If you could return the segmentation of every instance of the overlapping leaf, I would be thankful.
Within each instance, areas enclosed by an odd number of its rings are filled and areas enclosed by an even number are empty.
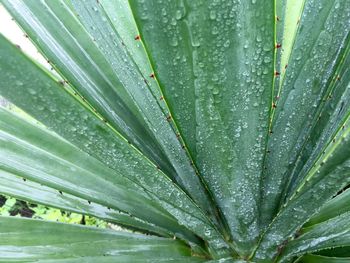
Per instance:
[[[274,9],[271,1],[241,3],[237,1],[215,1],[209,4],[205,1],[166,1],[159,5],[157,1],[136,1],[130,1],[134,15],[162,88],[181,130],[184,134],[201,173],[226,219],[236,249],[242,254],[249,255],[259,234],[258,223],[258,209],[260,185],[260,175],[262,168],[262,158],[265,148],[265,140],[268,133],[268,116],[271,105],[274,51],[274,34],[272,29],[274,25]]]
[[[0,93],[51,129],[55,131],[70,142],[101,161],[120,175],[129,179],[141,187],[160,205],[176,218],[179,223],[186,226],[200,236],[211,239],[210,243],[217,248],[223,248],[227,247],[220,234],[207,218],[184,192],[182,191],[147,159],[114,130],[65,90],[61,84],[56,82],[21,54],[17,48],[9,44],[5,39],[1,38],[0,58],[2,62],[0,68],[3,73],[0,77],[1,84]],[[19,79],[16,73],[18,70],[23,72]]]
[[[298,238],[292,241],[287,245],[285,250],[281,256],[282,260],[286,260],[291,257],[318,251],[322,249],[327,249],[335,247],[350,246],[350,228],[349,213],[345,213],[340,216],[306,229],[306,233],[305,233]]]
[[[340,246],[349,246],[349,224],[348,191],[331,198],[350,184],[350,114],[349,57],[350,47],[350,0],[251,1],[121,0],[58,0],[3,0],[6,7],[65,81],[59,82],[21,54],[19,50],[0,36],[0,93],[62,137],[53,134],[46,129],[24,121],[0,109],[0,193],[75,212],[91,215],[135,229],[165,236],[177,236],[192,246],[192,253],[219,258],[210,262],[245,262],[288,261],[303,254]],[[0,219],[0,234],[6,233],[3,222],[20,225],[11,242],[18,238],[28,244],[19,248],[0,242],[0,250],[12,260],[19,256],[30,257],[37,262],[77,262],[85,255],[84,262],[200,262],[205,258],[189,258],[191,250],[179,241],[106,232],[88,228],[43,223],[44,230],[65,230],[57,236],[48,235],[49,250],[43,251],[39,238],[29,242],[23,230],[32,228],[39,237],[45,236],[37,221]],[[324,253],[300,257],[301,262],[342,262],[341,255]],[[116,235],[116,243],[109,246],[105,236]],[[55,241],[70,237],[70,246]],[[91,249],[86,242],[91,239],[96,246]],[[152,244],[145,249],[143,238]],[[68,230],[77,235],[71,240]]]
[[[305,141],[310,135],[311,129],[319,117],[318,113],[323,106],[322,100],[329,95],[330,88],[328,84],[329,80],[333,79],[335,71],[342,58],[342,51],[347,46],[349,30],[350,1],[345,1],[340,9],[341,1],[318,1],[308,0],[305,4],[300,20],[300,28],[291,52],[284,80],[281,84],[281,93],[272,124],[272,133],[269,140],[268,150],[269,154],[266,160],[266,166],[262,209],[262,224],[266,226],[276,214],[284,200],[282,194],[288,182],[290,172]],[[337,30],[341,27],[345,30]]]
[[[200,262],[201,260],[194,259],[190,261],[186,261],[191,254],[189,248],[180,242],[170,239],[160,238],[114,231],[106,229],[102,229],[35,220],[18,218],[0,217],[0,232],[2,237],[0,241],[0,262],[79,262],[78,260],[86,262],[179,262],[183,260],[186,262]]]
[[[91,202],[98,203],[97,207],[106,211],[111,208],[131,214],[159,226],[176,225],[176,220],[156,204],[141,187],[112,170],[105,167],[101,163],[78,150],[67,142],[49,132],[14,115],[0,108],[0,168],[5,171],[1,172],[1,188],[0,192],[26,198],[31,197],[33,201],[44,201],[49,206],[51,197],[57,205],[65,205],[64,200],[71,201],[70,208],[75,201],[80,211],[87,212],[92,210]],[[13,174],[19,175],[23,178],[37,182],[37,184],[16,179]],[[121,215],[125,224],[125,217],[130,217],[130,223],[134,220],[129,216]],[[181,232],[180,228],[175,228],[173,233]],[[39,183],[49,187],[40,189]],[[59,201],[55,196],[60,196]],[[17,187],[10,187],[16,184]],[[28,190],[33,188],[33,192]]]

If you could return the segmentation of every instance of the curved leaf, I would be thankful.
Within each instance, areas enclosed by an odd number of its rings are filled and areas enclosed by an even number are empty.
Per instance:
[[[307,256],[303,256],[299,262],[302,263],[346,263],[350,261],[350,258],[345,258],[329,257],[314,255],[305,255]]]
[[[2,237],[0,241],[0,261],[13,262],[42,262],[38,260],[66,260],[63,262],[68,262],[79,259],[85,262],[91,262],[91,257],[107,257],[115,262],[132,262],[129,260],[136,259],[145,262],[157,262],[157,259],[179,260],[183,258],[189,257],[191,253],[190,249],[180,242],[170,239],[161,238],[95,228],[44,221],[10,217],[0,217],[0,232]],[[85,257],[90,261],[85,261]]]
[[[0,171],[0,193],[5,195],[14,197],[21,200],[25,200],[34,203],[38,203],[46,206],[53,207],[66,211],[93,216],[109,222],[115,223],[125,227],[135,229],[139,231],[148,233],[148,232],[164,236],[171,237],[172,234],[167,230],[161,228],[126,213],[120,211],[113,208],[107,207],[67,193],[59,192],[60,191],[51,187],[44,186],[38,183],[29,180],[25,178],[21,178],[11,173],[1,170]]]
[[[288,182],[288,170],[293,167],[304,142],[310,134],[313,123],[317,121],[319,109],[323,106],[321,102],[329,88],[328,81],[333,78],[335,70],[341,58],[341,52],[347,44],[349,31],[350,1],[307,0],[300,21],[300,27],[293,48],[283,84],[281,88],[281,93],[272,124],[272,133],[270,137],[268,147],[269,153],[266,159],[266,165],[262,209],[262,225],[267,226],[278,211],[282,202],[284,189]]]
[[[56,193],[68,193],[71,195],[82,198],[87,204],[91,202],[97,203],[107,208],[113,208],[128,213],[159,226],[167,228],[173,233],[184,233],[189,232],[177,224],[176,220],[159,206],[158,202],[154,202],[142,188],[136,184],[112,170],[105,167],[98,161],[83,153],[64,140],[39,127],[29,123],[22,119],[0,108],[0,168],[47,186],[56,190]],[[191,233],[187,236],[193,240],[197,240]],[[2,174],[1,177],[6,176],[6,174]],[[22,184],[28,184],[23,181]]]
[[[48,75],[42,71],[29,60],[15,47],[9,44],[4,38],[0,36],[0,42],[2,46],[0,50],[0,58],[2,62],[0,68],[3,74],[0,75],[0,94],[8,99],[48,127],[73,144],[97,159],[112,169],[121,176],[128,178],[144,190],[154,200],[177,219],[178,223],[185,226],[217,248],[226,251],[227,245],[220,233],[194,202],[151,162],[142,155],[136,148],[131,146],[125,139],[91,111],[59,83],[55,81]],[[20,76],[16,75],[19,70],[22,74]]]
[[[311,227],[304,230],[305,233],[296,239],[291,241],[286,247],[281,256],[282,260],[285,260],[289,258],[307,253],[310,253],[324,249],[336,247],[346,246],[350,246],[350,213],[346,213],[342,215]]]
[[[2,2],[25,31],[47,58],[49,63],[61,74],[64,80],[72,84],[75,91],[87,102],[112,126],[169,174],[174,176],[174,172],[166,157],[149,131],[145,129],[146,125],[132,98],[123,89],[123,84],[115,75],[111,67],[99,48],[84,29],[70,10],[62,1],[38,1],[34,0],[25,1],[10,0]],[[68,86],[67,82],[63,84]]]
[[[278,254],[278,248],[290,239],[318,210],[340,190],[350,183],[350,115],[344,127],[339,131],[333,142],[329,145],[321,159],[319,159],[303,182],[300,185],[294,194],[283,207],[263,236],[259,247],[254,256],[258,259],[272,258]]]
[[[346,190],[346,191],[338,195],[334,198],[329,201],[322,207],[320,211],[311,218],[305,226],[309,226],[317,224],[325,221],[342,214],[350,211],[350,190]]]

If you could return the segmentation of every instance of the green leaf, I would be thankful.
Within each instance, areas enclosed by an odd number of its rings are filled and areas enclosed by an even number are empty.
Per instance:
[[[271,102],[274,72],[274,7],[272,1],[251,1],[243,3],[232,1],[217,2],[197,1],[163,1],[161,6],[157,1],[146,1],[131,0],[130,3],[138,26],[165,97],[174,113],[174,117],[184,135],[201,173],[226,219],[235,247],[241,255],[250,255],[259,234],[258,221],[258,207],[260,191],[260,176],[262,168],[261,162],[265,151],[265,144],[268,131],[268,119]]]
[[[157,79],[164,93],[166,101],[169,103],[169,106],[173,113],[173,117],[178,125],[188,148],[194,158],[196,155],[196,138],[195,93],[193,86],[195,78],[192,66],[193,62],[191,40],[191,33],[186,27],[184,20],[187,12],[185,4],[180,1],[168,1],[161,6],[151,1],[139,8],[137,1],[129,1],[134,13],[134,17],[138,25],[142,42],[146,48],[156,74]],[[163,10],[163,15],[164,27],[160,22],[161,17],[159,16],[161,7]],[[171,22],[171,24],[165,25],[166,22]]]
[[[295,41],[300,23],[299,22],[300,16],[302,12],[305,0],[286,0],[282,1],[276,1],[276,39],[275,37],[276,58],[275,63],[276,61],[275,70],[280,74],[278,79],[274,84],[274,92],[273,103],[277,106],[281,93],[281,88],[288,65],[289,58]],[[270,120],[273,120],[276,108],[272,108],[270,116]]]
[[[266,168],[265,173],[262,209],[262,225],[266,227],[277,213],[284,201],[283,194],[288,183],[289,170],[293,167],[306,139],[311,135],[311,129],[319,117],[318,113],[323,106],[322,101],[329,90],[329,80],[333,79],[335,70],[342,57],[342,52],[348,41],[349,28],[350,3],[346,0],[342,6],[340,0],[332,1],[324,0],[320,1],[314,0],[309,0],[305,4],[300,20],[300,27],[291,52],[286,73],[281,88],[281,92],[272,123],[272,133],[269,139],[268,149],[269,153],[266,159]]]
[[[0,193],[5,195],[12,196],[18,199],[53,207],[66,211],[93,216],[101,219],[143,232],[149,232],[160,235],[171,237],[171,233],[167,230],[160,228],[153,224],[151,224],[124,212],[95,203],[82,198],[67,193],[61,194],[58,190],[51,187],[44,186],[38,183],[25,179],[19,177],[11,173],[1,170],[0,171]]]
[[[112,170],[105,167],[101,163],[80,151],[67,142],[47,131],[16,116],[0,108],[0,168],[22,177],[50,187],[52,192],[69,194],[82,199],[88,207],[89,202],[100,204],[106,209],[111,208],[128,213],[169,230],[174,234],[189,232],[178,225],[175,219],[160,207],[141,187]],[[40,188],[32,195],[40,197]],[[197,241],[193,235],[189,233],[188,238]],[[29,183],[20,181],[25,189]],[[3,180],[7,173],[1,173]],[[49,203],[49,196],[44,196]],[[23,192],[28,196],[30,192]],[[11,190],[19,190],[18,187]]]
[[[346,190],[346,191],[338,195],[334,198],[329,201],[322,207],[320,211],[311,218],[305,226],[309,226],[317,224],[350,211],[350,190]]]
[[[316,253],[319,255],[331,257],[350,257],[350,246],[346,246],[342,247],[338,247],[329,249],[322,250]]]
[[[0,94],[8,99],[55,132],[73,144],[111,168],[122,177],[126,177],[140,187],[156,202],[160,205],[182,225],[189,229],[218,249],[226,249],[227,245],[219,232],[193,201],[180,189],[160,170],[134,147],[129,144],[117,131],[100,119],[66,89],[30,61],[14,46],[0,36],[1,47],[0,52],[0,69],[2,73],[0,77]],[[21,71],[21,75],[16,74]]]
[[[182,243],[175,240],[134,234],[103,229],[45,221],[8,217],[0,217],[0,232],[2,237],[0,241],[0,261],[7,262],[38,262],[38,260],[64,260],[64,262],[68,262],[79,259],[85,262],[91,262],[91,257],[107,257],[109,261],[94,261],[97,262],[112,262],[111,259],[115,262],[135,262],[130,260],[135,259],[144,262],[158,262],[158,259],[179,260],[183,258],[185,259],[191,255],[190,249]],[[85,261],[85,257],[90,261]]]
[[[307,256],[303,256],[299,262],[302,263],[346,263],[350,261],[350,258],[346,258],[328,257],[316,255],[305,255]]]
[[[130,55],[126,51],[119,35],[115,30],[112,23],[110,23],[103,9],[93,0],[83,1],[77,1],[73,0],[73,5],[85,27],[94,38],[104,54],[106,58],[112,66],[114,72],[124,84],[124,88],[133,98],[143,115],[148,126],[153,132],[155,138],[162,147],[177,173],[177,181],[182,187],[196,202],[200,207],[215,219],[216,212],[214,207],[194,168],[191,160],[186,151],[184,151],[182,142],[173,126],[173,121],[170,112],[164,112],[159,104],[164,102],[154,96],[147,82],[141,81],[144,77]]]
[[[101,51],[70,10],[62,1],[42,1],[30,0],[25,2],[9,0],[4,2],[5,7],[10,11],[13,16],[47,58],[50,63],[74,89],[88,103],[112,126],[169,174],[173,176],[174,172],[166,157],[155,141],[149,130],[145,129],[146,125],[132,98],[125,92],[122,82],[117,78],[108,62],[104,57]]]
[[[225,259],[214,260],[206,261],[208,263],[247,263],[248,261],[242,260],[238,260],[230,258],[227,258]],[[255,262],[249,261],[251,263],[253,263]]]
[[[55,235],[60,225],[50,223],[55,229],[52,237],[49,230],[35,225],[38,243],[33,246],[0,246],[0,262],[2,256],[34,256],[33,262],[118,262],[152,262],[267,262],[316,261],[312,254],[303,258],[304,253],[318,253],[323,257],[322,251],[350,247],[349,211],[346,204],[347,194],[333,198],[350,185],[350,0],[243,1],[129,0],[27,0],[0,0],[61,77],[55,76],[23,55],[21,51],[0,35],[0,93],[40,123],[33,124],[0,109],[0,192],[22,199],[97,217],[124,225],[132,229],[179,239],[177,240],[142,237],[169,242],[170,250],[158,253],[158,245],[144,253],[137,252],[145,243],[135,245],[106,239],[89,240],[78,234],[73,237]],[[30,241],[31,235],[21,222],[18,230],[2,234],[0,217],[0,236],[18,234],[12,241]],[[44,229],[48,237],[48,257],[44,258]],[[112,245],[111,253],[103,253]],[[67,242],[55,242],[59,237]]]
[[[306,178],[302,182],[288,201],[283,207],[263,236],[259,247],[255,256],[258,259],[262,259],[271,258],[276,255],[278,251],[278,247],[282,245],[290,239],[308,220],[314,214],[320,209],[320,207],[333,197],[338,191],[342,189],[350,183],[349,171],[350,165],[350,116],[345,124],[344,129],[340,129],[334,140],[327,148],[322,156],[313,167]]]
[[[346,213],[334,218],[327,221],[308,228],[304,230],[305,233],[296,239],[291,241],[286,247],[281,256],[281,260],[286,260],[289,258],[307,253],[310,253],[325,249],[337,247],[348,246],[350,245],[350,213]]]
[[[91,257],[85,257],[83,258],[84,262],[89,263],[128,263],[132,262],[139,263],[150,263],[154,262],[154,258],[151,257],[150,259],[141,257],[136,255],[118,255],[118,257],[113,256]],[[174,258],[170,257],[168,258],[156,258],[156,262],[163,263],[189,263],[206,262],[202,259],[190,257],[180,257]],[[80,263],[82,259],[80,258],[73,258],[75,259],[51,260],[42,260],[34,261],[37,263],[37,262],[42,263]]]
[[[278,84],[279,89],[283,82],[285,74],[287,70],[289,62],[295,42],[298,36],[298,31],[300,28],[299,26],[301,25],[300,20],[306,0],[299,0],[295,1],[289,0],[283,1],[276,1],[280,3],[282,2],[284,7],[283,10],[279,16],[279,20],[281,28],[280,27],[278,31],[283,32],[283,39],[277,39],[278,43],[281,44],[280,69],[279,67],[280,77]]]
[[[349,71],[350,59],[350,34],[348,37],[346,49],[343,55],[340,55],[341,61],[339,62],[333,78],[328,81],[329,91],[325,95],[322,102],[322,106],[319,112],[317,120],[313,125],[310,135],[304,143],[300,152],[295,166],[290,168],[289,171],[290,176],[288,185],[285,192],[286,198],[292,194],[302,179],[304,179],[308,172],[323,152],[343,123],[345,118],[349,115],[350,103],[350,91],[349,87],[350,79]]]

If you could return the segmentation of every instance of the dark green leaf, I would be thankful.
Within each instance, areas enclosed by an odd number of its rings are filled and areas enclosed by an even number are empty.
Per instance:
[[[295,166],[290,168],[289,171],[290,176],[285,195],[289,198],[302,179],[304,179],[310,169],[315,162],[322,154],[325,149],[341,126],[347,116],[348,116],[350,107],[350,88],[349,90],[350,76],[349,72],[350,70],[350,36],[349,34],[346,49],[343,55],[340,55],[340,61],[334,73],[333,78],[329,80],[327,93],[323,98],[317,120],[313,125],[310,135],[304,143],[300,152]]]
[[[221,235],[192,200],[152,163],[133,147],[119,134],[76,99],[65,88],[36,66],[17,49],[0,36],[1,47],[0,52],[0,69],[2,73],[0,77],[0,94],[7,98],[44,124],[75,145],[96,158],[109,167],[115,170],[115,173],[132,181],[144,190],[149,196],[177,219],[178,223],[185,226],[217,248],[226,248],[227,246]],[[21,75],[16,74],[21,71]]]
[[[350,189],[349,189],[344,192],[340,194],[326,203],[317,214],[314,215],[308,222],[306,226],[309,226],[320,223],[337,216],[350,211]]]
[[[327,148],[324,155],[317,162],[307,176],[302,182],[294,194],[283,207],[270,226],[263,237],[255,257],[259,259],[264,259],[272,257],[278,253],[278,248],[290,239],[307,221],[314,214],[341,189],[350,183],[350,115],[344,127],[339,131],[334,140]]]
[[[156,1],[147,1],[129,0],[138,26],[165,97],[174,111],[174,117],[184,135],[201,173],[226,219],[235,247],[240,254],[250,255],[259,234],[258,223],[258,209],[262,160],[265,149],[265,143],[268,132],[268,119],[271,102],[274,65],[274,9],[272,1],[251,1],[242,3],[235,1],[163,1],[161,5]]]
[[[270,136],[268,148],[270,152],[266,160],[266,164],[262,210],[262,226],[267,226],[276,214],[284,200],[282,194],[288,182],[289,170],[293,167],[305,140],[310,136],[311,129],[318,118],[318,114],[322,105],[322,100],[330,89],[328,83],[334,76],[334,72],[341,59],[342,52],[338,52],[347,46],[347,38],[349,33],[350,1],[307,0],[300,19],[300,28],[291,52],[286,73],[281,84],[281,92],[272,124],[272,135]]]
[[[137,65],[125,48],[122,40],[110,21],[102,7],[95,0],[87,1],[72,1],[73,5],[86,29],[92,36],[112,68],[115,74],[122,83],[125,90],[133,100],[142,115],[147,126],[154,136],[155,139],[165,153],[174,168],[176,172],[176,180],[182,187],[198,204],[201,208],[211,214],[215,219],[215,209],[213,212],[211,202],[193,166],[191,160],[182,146],[181,140],[178,138],[176,130],[174,130],[172,117],[170,112],[164,112],[160,104],[165,102],[155,97],[147,81],[143,80],[150,77],[142,75]],[[149,81],[155,81],[151,77]]]
[[[289,258],[307,253],[310,253],[329,248],[346,246],[350,246],[350,213],[346,213],[339,216],[324,222],[305,229],[304,230],[304,234],[292,241],[287,245],[281,256],[282,259],[285,260]]]
[[[346,263],[350,262],[350,258],[345,258],[329,257],[314,255],[305,255],[307,256],[303,256],[299,262],[302,263]]]

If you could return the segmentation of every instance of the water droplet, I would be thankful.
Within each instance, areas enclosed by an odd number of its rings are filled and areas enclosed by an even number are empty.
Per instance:
[[[178,46],[178,41],[176,37],[172,37],[170,40],[170,45],[175,47]]]
[[[216,11],[215,10],[211,10],[209,16],[211,20],[217,19],[216,18]]]
[[[211,31],[213,35],[217,35],[219,32],[218,28],[215,26],[211,29],[213,30]]]
[[[22,82],[18,80],[16,80],[15,83],[15,85],[19,86],[23,86],[23,82]]]
[[[31,88],[29,88],[28,91],[31,95],[35,95],[37,93],[36,90],[35,90]]]
[[[262,37],[260,32],[259,32],[256,37],[256,41],[259,42],[263,41],[262,40]]]
[[[219,93],[219,89],[216,87],[214,87],[212,91],[212,92],[214,95],[218,95]]]
[[[230,44],[230,40],[228,38],[224,43],[224,47],[227,47],[225,48],[229,47]]]
[[[175,17],[178,21],[179,20],[182,18],[182,14],[181,10],[176,10]]]

